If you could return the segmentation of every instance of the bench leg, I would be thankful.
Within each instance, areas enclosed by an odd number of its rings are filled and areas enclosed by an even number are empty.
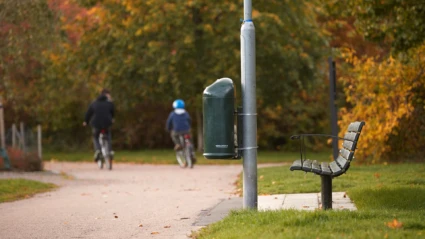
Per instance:
[[[331,176],[323,175],[321,175],[321,195],[322,209],[325,210],[332,209],[332,180]]]

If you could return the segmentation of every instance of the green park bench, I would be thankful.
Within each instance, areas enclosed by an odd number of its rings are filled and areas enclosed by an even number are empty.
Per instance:
[[[321,189],[322,209],[332,209],[332,178],[338,177],[346,172],[350,166],[351,161],[354,159],[354,155],[361,131],[366,122],[352,122],[348,127],[348,129],[343,138],[337,137],[339,136],[320,134],[303,134],[290,136],[292,140],[300,140],[300,149],[301,159],[295,160],[290,168],[291,171],[298,170],[306,172],[312,172],[321,176]],[[333,162],[318,162],[315,160],[306,159],[305,152],[304,138],[307,136],[321,136],[335,138],[344,140],[338,156]]]

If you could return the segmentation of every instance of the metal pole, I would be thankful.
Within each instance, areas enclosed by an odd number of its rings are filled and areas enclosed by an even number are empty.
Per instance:
[[[243,208],[248,209],[257,209],[258,205],[257,184],[257,142],[256,138],[257,134],[256,92],[256,86],[255,35],[255,27],[252,20],[252,0],[244,0],[244,21],[241,28],[241,85],[243,108],[242,116],[243,118],[243,144],[242,148],[243,152],[243,193],[244,197],[243,202]]]
[[[38,125],[37,128],[38,148],[38,155],[40,160],[42,161],[42,132],[41,125]]]
[[[20,124],[20,128],[21,144],[22,150],[25,154],[26,152],[25,139],[24,124],[22,121]]]
[[[335,101],[336,101],[336,76],[335,63],[332,58],[333,57],[329,57],[328,61],[329,65],[330,93],[330,100],[329,107],[330,105],[331,127],[331,133],[336,136],[338,135],[337,116],[337,109]],[[336,160],[339,154],[338,143],[338,139],[333,137],[332,141],[333,153],[334,160]]]
[[[6,149],[5,139],[5,135],[4,118],[4,110],[2,102],[2,99],[0,99],[0,148],[5,149]]]

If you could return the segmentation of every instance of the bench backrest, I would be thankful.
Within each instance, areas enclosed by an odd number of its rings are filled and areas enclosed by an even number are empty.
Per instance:
[[[333,176],[338,176],[343,173],[349,168],[350,164],[354,157],[354,152],[355,152],[360,135],[362,129],[365,124],[365,122],[352,122],[348,127],[348,129],[344,137],[345,140],[343,142],[341,150],[340,148],[340,153],[337,159],[335,160],[341,170],[335,171],[334,170]],[[337,171],[341,171],[340,173]]]

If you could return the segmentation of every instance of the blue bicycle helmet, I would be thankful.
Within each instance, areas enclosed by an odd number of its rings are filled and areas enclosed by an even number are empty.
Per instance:
[[[185,104],[183,100],[179,99],[178,99],[174,101],[173,104],[173,108],[176,109],[183,109],[185,108]]]

